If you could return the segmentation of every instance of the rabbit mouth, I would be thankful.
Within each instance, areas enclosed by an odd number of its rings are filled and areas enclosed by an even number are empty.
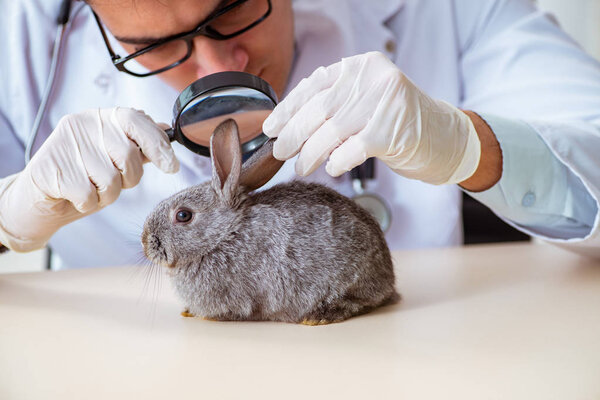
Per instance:
[[[177,265],[177,259],[175,259],[169,260],[169,258],[166,252],[167,251],[161,250],[160,254],[152,256],[153,257],[148,257],[150,261],[154,264],[167,268],[170,270],[176,269]]]
[[[170,270],[172,270],[176,268],[177,266],[177,259],[173,259],[172,261],[162,264]]]
[[[144,238],[142,241],[143,246],[143,250],[146,256],[152,263],[172,269],[176,266],[176,259],[170,259],[170,258],[166,250],[163,246],[159,238],[155,236],[151,236],[150,238]]]
[[[160,248],[157,253],[159,253],[154,257],[153,262],[171,270],[175,269],[177,265],[177,258],[175,257],[169,257],[168,253],[167,252],[164,248]]]
[[[165,251],[167,250],[160,248],[152,261],[161,266],[169,269],[173,269],[176,267],[177,263],[177,259],[175,258],[169,257],[167,252]]]

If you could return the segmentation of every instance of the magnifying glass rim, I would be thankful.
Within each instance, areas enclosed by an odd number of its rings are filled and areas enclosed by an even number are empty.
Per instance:
[[[239,87],[252,89],[264,94],[272,101],[274,106],[278,103],[276,93],[270,85],[260,77],[245,72],[233,71],[225,71],[206,76],[194,82],[184,89],[178,97],[173,108],[173,127],[176,140],[195,153],[210,157],[210,151],[209,147],[198,144],[190,140],[183,135],[179,124],[180,116],[184,109],[193,101],[199,97],[216,90],[222,89]],[[254,150],[266,142],[269,138],[262,133],[253,139],[242,144],[242,153],[244,154]]]

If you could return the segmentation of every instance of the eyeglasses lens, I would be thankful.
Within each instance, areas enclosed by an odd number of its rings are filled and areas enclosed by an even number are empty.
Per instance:
[[[213,20],[209,25],[212,29],[225,36],[233,34],[246,28],[262,18],[267,12],[269,8],[268,0],[249,0],[237,6]],[[236,2],[234,1],[230,1],[224,6],[226,7]]]
[[[162,69],[172,65],[180,61],[185,58],[189,51],[187,42],[182,39],[167,42],[151,50],[125,62],[123,66],[129,71],[138,74],[144,74]],[[226,36],[234,34],[243,30],[255,23],[265,16],[269,8],[269,4],[267,0],[247,0],[214,19],[209,24],[210,29],[222,35]],[[236,2],[235,0],[230,0],[224,7],[224,8]]]
[[[138,74],[144,74],[153,71],[159,70],[178,62],[187,56],[188,49],[188,45],[185,40],[173,40],[165,43],[124,63],[124,67],[129,71]]]

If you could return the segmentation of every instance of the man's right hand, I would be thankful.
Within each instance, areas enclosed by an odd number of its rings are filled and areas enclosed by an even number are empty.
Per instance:
[[[42,248],[59,228],[73,221],[102,209],[116,200],[122,189],[130,188],[138,184],[143,173],[142,163],[149,161],[166,173],[176,173],[179,165],[164,131],[143,112],[125,108],[91,110],[61,118],[56,128],[23,171],[0,180],[0,243],[15,251],[29,251]]]

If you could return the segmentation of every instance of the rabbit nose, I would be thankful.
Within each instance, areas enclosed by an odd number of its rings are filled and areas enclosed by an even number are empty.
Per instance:
[[[141,243],[145,254],[148,246],[148,235],[146,231],[145,230],[142,234],[141,239]]]
[[[161,243],[160,239],[154,234],[152,232],[144,231],[141,238],[141,242],[144,250],[147,254],[148,251],[155,251],[158,249],[160,249]]]
[[[152,249],[156,250],[161,248],[161,242],[159,237],[155,235],[151,235],[150,237],[149,244],[152,248]]]

